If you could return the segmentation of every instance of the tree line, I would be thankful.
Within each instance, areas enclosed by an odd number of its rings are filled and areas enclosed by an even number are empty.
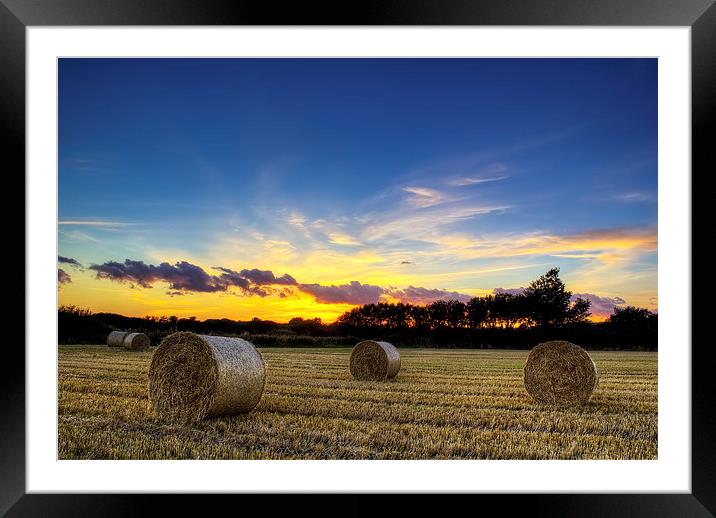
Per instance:
[[[361,339],[379,339],[391,341],[398,346],[487,348],[530,348],[542,341],[557,339],[568,340],[593,349],[632,349],[653,350],[657,348],[658,315],[646,309],[630,306],[619,308],[604,322],[590,322],[590,301],[579,298],[574,301],[559,277],[559,269],[553,268],[532,283],[520,294],[500,293],[473,298],[467,302],[452,300],[440,300],[423,306],[404,303],[386,303],[368,304],[351,309],[329,325],[318,319],[293,318],[286,324],[255,318],[247,322],[224,319],[198,320],[194,317],[129,317],[108,313],[96,313],[72,306],[60,306],[58,313],[59,343],[104,343],[109,332],[116,329],[145,332],[155,345],[171,332],[190,331],[205,334],[243,336],[260,346],[289,346],[302,347],[351,346]]]
[[[370,304],[354,308],[339,317],[337,322],[339,326],[350,329],[363,329],[380,328],[390,330],[413,328],[427,332],[443,329],[505,329],[520,326],[547,328],[554,328],[587,322],[590,315],[590,301],[580,298],[571,303],[571,292],[567,291],[559,276],[559,269],[553,268],[529,285],[522,294],[498,293],[481,297],[475,297],[466,303],[456,300],[439,300],[424,306],[401,303],[386,303]]]

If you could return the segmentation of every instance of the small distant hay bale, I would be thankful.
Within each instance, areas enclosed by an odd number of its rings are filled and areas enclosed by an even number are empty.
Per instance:
[[[129,333],[121,331],[113,331],[108,335],[107,342],[108,347],[122,347],[124,339]]]
[[[394,378],[397,374],[400,368],[400,354],[396,347],[387,342],[367,340],[359,343],[353,348],[350,357],[350,371],[353,377],[358,380],[373,381],[379,381]]]
[[[599,374],[595,364],[587,352],[578,346],[566,341],[551,341],[537,345],[529,354],[524,369],[524,382],[526,390],[535,401],[544,404],[551,404],[564,406],[584,404],[589,400],[598,383]]]
[[[260,402],[265,383],[265,364],[259,351],[249,342],[240,338],[199,335],[188,332],[179,332],[166,337],[155,351],[150,365],[148,388],[150,402],[155,413],[165,419],[176,422],[195,422],[205,418],[249,412]]]
[[[151,342],[149,338],[145,334],[141,333],[128,333],[123,340],[122,345],[125,349],[137,351],[144,351],[148,350]]]

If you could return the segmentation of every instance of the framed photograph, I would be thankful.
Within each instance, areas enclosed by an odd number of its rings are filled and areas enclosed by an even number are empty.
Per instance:
[[[26,170],[26,349],[8,364],[25,366],[5,377],[1,511],[11,516],[76,513],[80,501],[91,502],[93,513],[124,515],[140,493],[520,493],[520,503],[554,513],[631,516],[712,516],[716,511],[712,404],[699,394],[713,394],[708,348],[692,340],[692,170],[708,168],[716,56],[716,7],[709,1],[576,5],[569,3],[446,2],[437,7],[382,3],[351,17],[306,6],[275,12],[249,4],[111,3],[1,1],[3,107],[18,168]]]

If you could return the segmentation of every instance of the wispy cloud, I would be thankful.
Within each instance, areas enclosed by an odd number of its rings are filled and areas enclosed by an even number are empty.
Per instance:
[[[346,245],[350,246],[361,245],[361,242],[352,236],[345,233],[339,232],[330,232],[328,235],[330,242],[335,244],[342,245]]]
[[[403,191],[413,194],[407,200],[413,207],[424,208],[431,207],[454,199],[447,195],[447,194],[431,188],[414,186],[407,186],[403,188]]]
[[[507,179],[510,177],[505,175],[506,176],[486,177],[458,177],[454,179],[449,181],[449,185],[458,186],[465,186],[485,183],[490,182],[494,182]]]
[[[509,143],[502,146],[495,146],[490,148],[480,149],[460,157],[437,161],[414,171],[412,175],[424,178],[433,178],[437,175],[442,177],[449,176],[453,178],[457,176],[473,177],[484,176],[496,176],[506,171],[510,160],[528,151],[532,151],[554,145],[574,137],[582,130],[583,125],[575,126],[546,132]]]
[[[59,235],[68,241],[85,242],[99,243],[99,240],[87,233],[76,230],[70,231],[64,231],[60,230]]]
[[[611,198],[617,201],[625,203],[630,203],[651,201],[655,199],[654,195],[649,193],[639,192],[630,192],[628,193],[616,194]]]
[[[658,245],[656,228],[650,227],[616,228],[592,230],[563,235],[546,232],[515,233],[483,236],[479,237],[461,234],[447,234],[429,237],[434,243],[442,246],[447,253],[466,258],[503,258],[546,255],[565,258],[594,258],[608,260],[619,252],[630,252],[641,253],[656,252]]]
[[[468,174],[457,175],[451,178],[447,181],[448,185],[461,187],[499,181],[504,180],[510,177],[504,173],[508,170],[506,164],[498,163],[479,169],[481,170]]]
[[[62,226],[82,226],[99,227],[114,228],[132,226],[137,224],[133,223],[105,220],[61,220],[57,223]]]
[[[433,207],[423,211],[417,212],[404,211],[400,210],[385,214],[377,215],[366,220],[360,235],[365,239],[371,241],[377,241],[389,238],[398,239],[407,239],[425,241],[433,241],[439,230],[459,222],[471,219],[478,216],[503,212],[511,207],[507,205],[477,205],[463,203],[459,204],[452,204],[442,207]]]

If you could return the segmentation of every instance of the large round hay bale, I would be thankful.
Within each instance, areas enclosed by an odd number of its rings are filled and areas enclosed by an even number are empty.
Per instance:
[[[122,347],[124,338],[129,334],[128,332],[118,331],[113,331],[108,335],[107,342],[108,347]]]
[[[162,417],[171,421],[190,422],[210,417],[248,412],[256,406],[261,398],[265,382],[265,364],[259,351],[249,342],[240,338],[198,335],[190,332],[179,332],[166,337],[155,351],[150,365],[148,391],[153,410]]]
[[[350,357],[350,371],[354,378],[361,380],[371,380],[376,381],[385,380],[396,376],[400,368],[400,355],[396,347],[387,342],[367,340],[359,343],[353,348]]]
[[[144,351],[148,350],[151,342],[149,338],[145,334],[141,333],[128,333],[123,340],[122,346],[126,349],[138,351]]]
[[[524,382],[526,390],[535,401],[545,404],[566,405],[584,404],[588,401],[598,383],[598,371],[595,364],[587,352],[578,346],[566,341],[552,341],[538,344],[529,354],[524,369]]]

